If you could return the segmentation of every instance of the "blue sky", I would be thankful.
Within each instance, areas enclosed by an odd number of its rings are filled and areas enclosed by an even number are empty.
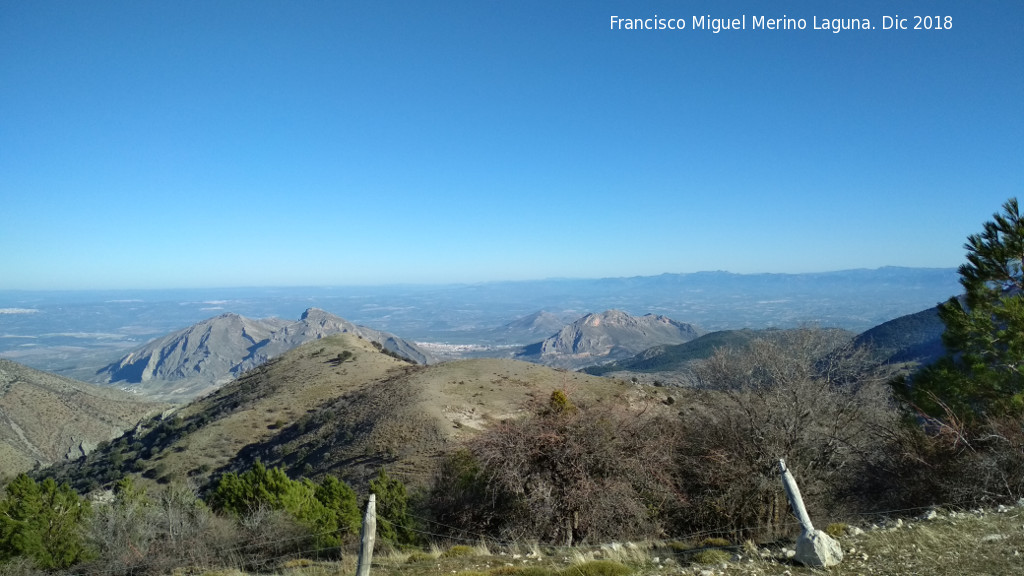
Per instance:
[[[0,2],[0,289],[150,288],[476,282],[561,277],[605,277],[716,270],[739,272],[804,272],[886,266],[954,267],[963,262],[962,244],[1024,184],[1024,2],[1010,1],[710,2],[335,2],[323,1],[169,2]],[[609,30],[610,17],[649,18],[655,15],[687,20],[686,30]],[[952,16],[949,30],[881,30],[882,16],[899,14],[912,28],[914,15]],[[693,16],[746,17],[748,29],[720,33],[691,29]],[[869,18],[876,30],[813,31],[813,18]],[[806,30],[750,30],[752,15],[805,18]]]

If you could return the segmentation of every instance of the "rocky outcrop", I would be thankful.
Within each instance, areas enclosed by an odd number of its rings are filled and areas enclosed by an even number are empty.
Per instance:
[[[793,560],[806,566],[815,567],[830,567],[840,564],[844,557],[842,549],[839,543],[823,531],[816,529],[812,531],[803,531],[797,540],[796,551]]]

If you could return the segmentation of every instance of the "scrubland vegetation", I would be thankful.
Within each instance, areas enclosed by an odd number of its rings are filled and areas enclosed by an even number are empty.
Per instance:
[[[785,545],[797,531],[779,480],[777,462],[783,457],[799,483],[814,522],[840,538],[848,559],[829,573],[955,574],[1020,572],[1024,542],[1024,508],[1013,506],[1024,494],[1024,384],[1019,365],[1024,356],[1024,270],[1024,224],[1012,200],[983,234],[968,240],[969,261],[961,271],[968,297],[942,305],[949,357],[908,377],[898,375],[838,332],[807,327],[737,348],[722,348],[695,367],[696,388],[674,391],[656,406],[622,402],[614,398],[577,400],[572,389],[557,390],[525,416],[493,422],[451,451],[430,482],[408,487],[382,467],[374,480],[355,489],[335,477],[291,478],[282,470],[257,464],[242,473],[224,473],[205,486],[191,487],[175,482],[148,491],[121,479],[108,501],[90,501],[39,473],[40,482],[23,474],[8,484],[0,509],[0,574],[23,574],[44,570],[113,575],[243,571],[265,573],[353,573],[361,495],[377,494],[381,547],[375,571],[398,575],[454,573],[469,576],[611,576],[715,570],[728,573],[789,574]]]

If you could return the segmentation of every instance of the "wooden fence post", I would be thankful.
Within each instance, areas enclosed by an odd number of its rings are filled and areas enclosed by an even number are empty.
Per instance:
[[[357,568],[357,576],[369,576],[372,559],[376,527],[375,494],[370,493],[368,501],[361,531],[361,542]]]

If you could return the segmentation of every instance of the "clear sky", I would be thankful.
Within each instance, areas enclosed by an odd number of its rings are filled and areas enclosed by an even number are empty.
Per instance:
[[[491,1],[31,1],[0,0],[0,289],[148,288],[474,282],[562,277],[605,277],[716,270],[739,272],[805,272],[886,266],[954,267],[963,262],[963,242],[1009,198],[1024,192],[1024,1],[565,2]],[[610,18],[655,18],[684,19],[685,30],[612,30]],[[753,15],[805,19],[805,30],[752,30]],[[814,30],[814,19],[868,18],[875,30]],[[694,30],[692,17],[745,18],[746,30]],[[935,17],[950,29],[914,30],[915,15]],[[899,14],[910,30],[883,30],[883,17]]]

